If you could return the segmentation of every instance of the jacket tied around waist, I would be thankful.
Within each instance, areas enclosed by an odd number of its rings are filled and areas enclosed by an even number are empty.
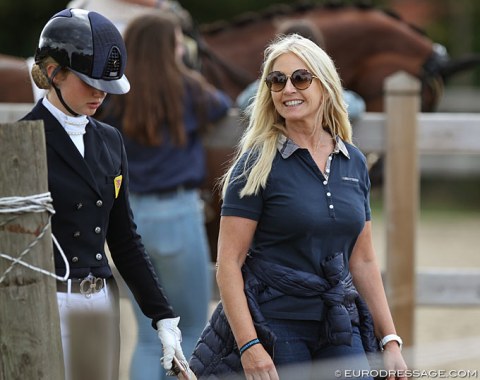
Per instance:
[[[378,342],[374,335],[373,322],[369,310],[354,287],[350,271],[345,275],[343,253],[339,252],[329,257],[322,262],[324,277],[311,273],[296,270],[260,259],[248,256],[242,269],[245,286],[245,294],[259,340],[271,356],[276,339],[260,310],[259,301],[264,302],[282,295],[288,295],[304,297],[320,296],[325,304],[324,322],[326,326],[328,342],[333,345],[352,345],[352,325],[359,326],[365,351],[371,353],[378,351]],[[198,379],[220,379],[227,375],[242,374],[242,369],[239,351],[220,301],[197,342],[190,361],[190,366]],[[269,291],[265,292],[267,286]]]

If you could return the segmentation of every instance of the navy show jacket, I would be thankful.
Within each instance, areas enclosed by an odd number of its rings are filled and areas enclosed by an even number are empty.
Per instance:
[[[70,268],[70,278],[82,278],[91,273],[96,276],[106,278],[111,277],[112,273],[105,250],[106,243],[116,266],[138,303],[144,314],[153,320],[153,326],[160,319],[173,317],[174,313],[165,297],[148,256],[137,232],[128,198],[128,168],[124,146],[120,132],[111,126],[90,118],[84,136],[85,154],[83,158],[65,130],[53,115],[45,108],[40,100],[22,120],[43,120],[45,129],[48,173],[48,186],[52,197],[55,213],[52,219],[52,231],[66,255]],[[65,272],[65,265],[56,247],[54,247],[55,268],[58,275],[63,276]],[[114,185],[117,181],[117,193]]]

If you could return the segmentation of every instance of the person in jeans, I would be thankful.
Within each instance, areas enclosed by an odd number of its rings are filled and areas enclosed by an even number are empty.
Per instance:
[[[252,105],[248,123],[234,158],[221,182],[223,199],[219,233],[216,277],[220,292],[221,301],[203,332],[189,363],[197,378],[227,378],[231,375],[243,375],[248,379],[348,379],[350,371],[365,379],[372,379],[367,352],[375,352],[382,348],[385,367],[393,377],[403,378],[407,367],[400,351],[402,342],[396,332],[385,294],[372,240],[372,228],[370,204],[370,183],[365,156],[352,142],[352,129],[347,112],[340,79],[333,62],[323,49],[309,39],[296,34],[278,36],[266,49],[260,84]]]
[[[183,334],[183,345],[186,355],[190,355],[197,340],[207,320],[212,291],[210,254],[204,218],[203,202],[200,196],[200,189],[206,177],[206,160],[202,137],[209,125],[225,116],[231,104],[230,98],[212,86],[197,72],[186,67],[182,59],[183,49],[181,28],[177,20],[168,14],[154,13],[140,16],[130,22],[124,33],[129,59],[126,70],[133,89],[125,96],[111,98],[103,113],[106,121],[119,128],[124,137],[129,164],[131,202],[141,236],[166,293],[174,308],[181,316],[180,326]],[[138,326],[138,338],[131,365],[130,379],[161,379],[163,374],[158,359],[159,349],[148,333],[148,320],[135,308]]]

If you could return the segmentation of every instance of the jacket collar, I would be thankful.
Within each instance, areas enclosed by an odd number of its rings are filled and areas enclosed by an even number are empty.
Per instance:
[[[85,142],[85,160],[78,150],[65,130],[58,121],[46,108],[40,100],[33,109],[32,113],[35,117],[43,120],[47,146],[54,150],[90,187],[100,195],[100,192],[89,165],[87,163],[95,162],[95,158],[98,154],[100,148],[95,141],[94,135],[96,132],[90,118],[86,128],[87,132],[84,136]]]

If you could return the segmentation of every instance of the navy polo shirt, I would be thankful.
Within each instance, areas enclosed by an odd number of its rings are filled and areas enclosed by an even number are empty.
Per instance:
[[[338,252],[344,252],[345,274],[348,270],[348,261],[355,243],[365,224],[371,217],[369,199],[370,183],[365,156],[354,146],[343,141],[337,137],[335,149],[329,157],[324,174],[320,171],[307,149],[300,148],[291,140],[281,135],[266,186],[257,194],[240,198],[239,194],[245,183],[245,177],[238,177],[246,161],[246,154],[241,158],[234,169],[222,206],[221,215],[244,217],[258,222],[250,250],[251,255],[298,270],[313,273],[323,277],[320,263],[326,258]],[[321,320],[323,316],[323,303],[320,297],[294,297],[285,295],[260,305],[263,315],[273,318]]]

